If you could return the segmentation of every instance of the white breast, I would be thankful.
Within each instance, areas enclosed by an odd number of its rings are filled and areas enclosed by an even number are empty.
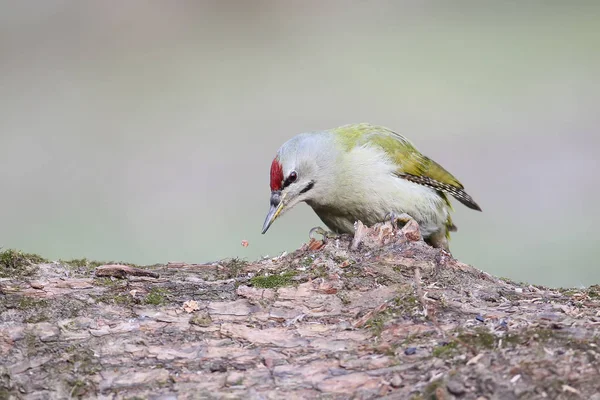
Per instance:
[[[360,220],[368,226],[382,221],[392,212],[397,214],[406,213],[412,216],[419,224],[424,238],[444,228],[448,215],[448,206],[435,190],[395,176],[396,166],[381,149],[369,146],[362,146],[355,148],[340,158],[337,168],[334,189],[317,204],[310,204],[325,223],[332,229],[343,232],[351,229],[355,221]]]

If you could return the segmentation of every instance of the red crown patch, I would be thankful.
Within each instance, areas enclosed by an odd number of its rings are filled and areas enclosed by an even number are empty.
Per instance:
[[[270,187],[272,191],[278,191],[282,189],[283,175],[283,170],[281,164],[276,157],[271,164],[270,177]]]

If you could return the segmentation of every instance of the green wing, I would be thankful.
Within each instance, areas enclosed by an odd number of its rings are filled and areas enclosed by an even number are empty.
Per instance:
[[[450,194],[467,207],[480,211],[482,210],[473,199],[465,192],[464,187],[454,176],[437,163],[419,152],[411,142],[403,136],[392,131],[387,128],[363,123],[343,126],[332,130],[340,135],[342,142],[349,148],[359,145],[376,145],[383,149],[398,166],[396,174],[403,179],[438,190],[448,204],[450,204],[444,193]]]

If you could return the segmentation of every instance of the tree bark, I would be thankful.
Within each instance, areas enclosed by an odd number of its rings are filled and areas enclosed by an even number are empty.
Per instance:
[[[217,398],[264,399],[294,398],[485,399],[600,399],[599,341],[600,317],[600,291],[596,285],[587,289],[557,290],[499,279],[453,259],[451,255],[421,242],[417,227],[409,224],[399,231],[384,223],[371,229],[358,226],[359,235],[308,244],[292,254],[253,262],[229,260],[207,264],[173,263],[143,267],[91,263],[84,260],[51,263],[25,256],[20,258],[0,257],[0,312],[0,398],[91,398],[114,399],[135,398],[178,399]]]

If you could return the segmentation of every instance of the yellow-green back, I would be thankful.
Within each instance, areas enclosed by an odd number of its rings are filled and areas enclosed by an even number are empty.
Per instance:
[[[438,190],[449,206],[450,204],[444,193],[450,194],[468,207],[477,210],[481,210],[475,202],[464,190],[463,185],[450,173],[437,163],[419,152],[413,144],[403,136],[387,128],[366,123],[341,126],[330,131],[339,137],[338,138],[343,147],[349,150],[357,146],[367,145],[380,147],[397,166],[396,173],[401,178]]]

